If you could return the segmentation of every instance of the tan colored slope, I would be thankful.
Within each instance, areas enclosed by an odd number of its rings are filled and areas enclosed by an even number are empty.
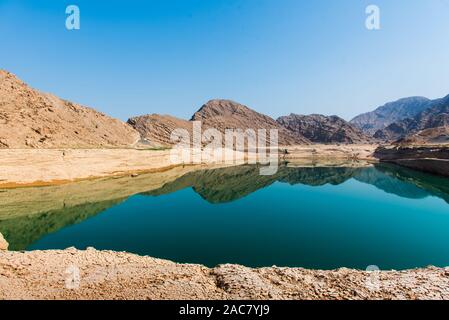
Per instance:
[[[118,120],[109,117],[92,109],[78,105],[49,94],[42,93],[31,88],[12,74],[6,71],[0,70],[0,148],[87,148],[110,147],[129,147],[135,144],[139,139],[139,134],[130,126]]]
[[[420,131],[415,134],[409,135],[395,143],[399,145],[445,145],[449,144],[449,126],[443,126],[441,127],[431,128]]]
[[[171,299],[252,299],[256,300],[281,299],[449,299],[448,269],[431,268],[402,271],[372,272],[344,269],[329,271],[309,270],[298,268],[273,267],[256,269],[235,265],[223,265],[211,269],[200,265],[186,264],[177,264],[173,262],[121,252],[70,249],[62,251],[58,250],[23,252],[8,252],[0,253],[0,299]]]
[[[173,144],[173,142],[170,138],[172,133],[175,129],[184,129],[188,131],[191,136],[192,132],[192,122],[167,115],[153,114],[130,118],[127,122],[140,133],[142,138],[149,144],[153,146],[169,146]]]

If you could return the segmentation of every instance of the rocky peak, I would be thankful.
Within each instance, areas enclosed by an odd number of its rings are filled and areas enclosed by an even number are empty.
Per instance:
[[[231,116],[235,114],[241,114],[245,112],[249,112],[250,110],[249,108],[243,105],[236,102],[230,100],[220,99],[215,99],[209,101],[205,104],[192,116],[191,121],[197,121],[203,119],[211,118],[217,116]]]
[[[311,142],[300,134],[293,134],[278,124],[275,120],[268,116],[255,111],[244,105],[230,100],[217,99],[211,100],[202,106],[191,118],[192,121],[202,121],[202,125],[206,128],[214,128],[223,133],[227,129],[243,129],[241,130],[251,129],[255,130],[262,129],[270,130],[271,129],[277,129],[279,136],[279,144],[282,145],[309,144]]]
[[[337,116],[326,116],[318,114],[306,115],[300,115],[291,113],[289,116],[284,116],[277,119],[277,122],[282,126],[295,134],[300,134],[313,142],[320,143],[367,143],[373,140],[360,130],[343,119]]]

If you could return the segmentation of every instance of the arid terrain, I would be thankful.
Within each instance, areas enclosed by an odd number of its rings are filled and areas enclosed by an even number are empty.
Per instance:
[[[7,240],[13,238],[16,246],[24,248],[36,238],[86,218],[132,194],[148,192],[162,192],[166,189],[195,185],[201,194],[201,184],[192,173],[197,169],[235,165],[204,160],[195,164],[175,163],[169,158],[174,142],[169,138],[173,130],[179,128],[192,132],[192,121],[201,121],[203,129],[214,128],[223,133],[228,129],[277,129],[279,133],[279,161],[308,167],[331,166],[349,162],[356,166],[379,161],[393,162],[407,167],[449,176],[447,114],[448,98],[433,100],[413,97],[390,103],[348,122],[336,116],[310,115],[292,115],[275,120],[244,105],[230,100],[215,99],[206,103],[188,120],[155,114],[131,117],[126,123],[85,107],[33,89],[9,72],[0,70],[0,188],[6,191],[1,195],[0,219],[9,232],[6,239],[0,233],[0,299],[284,299],[449,299],[449,270],[432,267],[407,271],[369,272],[345,269],[322,271],[276,267],[253,269],[235,265],[225,265],[209,268],[198,265],[186,265],[120,252],[75,249],[25,252],[11,252]],[[280,177],[261,177],[255,187],[238,180],[225,181],[220,185],[233,187],[240,192],[202,195],[213,203],[238,196],[274,181]],[[68,211],[78,205],[85,209],[81,216]],[[27,193],[26,187],[49,186]],[[33,236],[24,236],[20,230],[34,230]],[[58,220],[58,212],[65,212],[65,221]],[[246,160],[255,158],[256,154],[247,154]],[[210,179],[226,179],[211,175]],[[9,206],[14,206],[14,213],[10,213]],[[65,185],[57,190],[51,186]],[[377,146],[381,139],[385,144]],[[92,204],[92,198],[100,202]],[[146,173],[155,173],[151,178]]]
[[[278,130],[278,141],[279,145],[287,145],[310,144],[310,141],[300,133],[295,133],[283,127],[273,119],[265,115],[259,113],[239,103],[229,100],[218,99],[209,101],[205,104],[193,115],[189,121],[166,115],[162,115],[154,114],[130,118],[127,122],[141,134],[142,138],[152,144],[163,146],[170,146],[176,143],[169,138],[174,129],[181,129],[186,130],[192,136],[193,128],[193,122],[200,122],[202,131],[212,128],[216,130],[224,136],[227,129],[254,130],[257,135],[257,129],[266,129],[269,136],[269,129],[274,129]],[[223,145],[226,141],[222,140]]]
[[[0,252],[0,299],[240,299],[412,299],[449,299],[449,270],[431,267],[405,271],[371,272],[352,270],[344,268],[332,271],[309,270],[298,268],[271,267],[258,269],[253,269],[237,265],[221,265],[211,269],[200,265],[178,264],[169,261],[135,255],[123,252],[99,251],[92,248],[81,252],[73,248],[62,251],[58,250],[25,252]]]
[[[59,98],[53,95],[40,92],[32,88],[7,71],[0,70],[0,148],[99,148],[132,147],[140,139],[138,133],[129,126],[118,120],[114,119],[94,110]]]
[[[297,134],[301,134],[314,143],[340,143],[351,144],[376,143],[375,139],[365,134],[362,130],[337,116],[310,115],[306,116],[302,115],[292,114],[291,115],[278,118],[277,121],[280,125],[292,132]]]

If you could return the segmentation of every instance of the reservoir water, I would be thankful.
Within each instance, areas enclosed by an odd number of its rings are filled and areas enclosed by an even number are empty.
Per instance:
[[[106,179],[62,186],[0,190],[0,231],[8,241],[12,250],[62,249],[73,246],[83,250],[87,247],[128,252],[186,263],[196,263],[212,266],[219,264],[232,263],[255,267],[276,265],[320,269],[332,269],[342,267],[364,269],[369,265],[376,265],[382,269],[405,269],[432,265],[449,266],[449,180],[390,165],[378,165],[363,168],[351,167],[293,167],[281,166],[275,176],[260,176],[257,166],[245,166],[160,175],[144,175],[134,178]]]

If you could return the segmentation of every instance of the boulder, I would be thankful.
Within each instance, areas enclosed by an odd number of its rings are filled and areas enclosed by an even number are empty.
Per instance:
[[[7,250],[9,245],[7,241],[6,241],[1,233],[0,234],[0,250]]]

